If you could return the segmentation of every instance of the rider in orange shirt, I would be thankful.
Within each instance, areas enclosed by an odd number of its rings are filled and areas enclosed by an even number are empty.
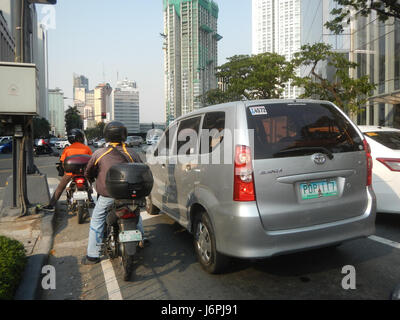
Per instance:
[[[71,145],[65,148],[60,158],[62,164],[66,158],[73,155],[92,155],[92,151],[88,146],[84,144],[85,137],[84,136],[84,132],[80,129],[72,129],[68,136],[68,140]],[[44,209],[50,210],[54,210],[54,206],[60,197],[66,187],[71,180],[73,175],[72,173],[65,173],[61,180],[52,197],[49,204]]]

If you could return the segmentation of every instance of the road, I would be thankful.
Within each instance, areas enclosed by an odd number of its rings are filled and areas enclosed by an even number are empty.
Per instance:
[[[151,241],[150,246],[140,251],[136,260],[134,273],[130,282],[123,281],[121,268],[118,261],[103,260],[101,264],[93,266],[83,266],[79,263],[86,251],[89,221],[82,225],[77,225],[77,218],[66,213],[65,201],[60,201],[56,225],[54,246],[49,263],[55,267],[57,285],[56,290],[42,291],[42,299],[84,299],[171,300],[202,299],[213,300],[306,299],[388,299],[394,287],[400,283],[400,216],[383,214],[378,214],[376,238],[350,241],[335,249],[322,249],[256,261],[233,259],[227,273],[220,275],[210,275],[203,271],[195,256],[191,235],[166,215],[151,216],[143,211],[145,233]],[[50,177],[58,177],[54,164],[58,159],[54,157],[43,156],[35,159],[37,166]],[[343,290],[342,281],[346,274],[342,274],[342,268],[347,265],[354,266],[356,273],[356,290]],[[0,186],[3,187],[10,170],[11,159],[1,154],[0,159]],[[385,242],[385,238],[396,243]]]

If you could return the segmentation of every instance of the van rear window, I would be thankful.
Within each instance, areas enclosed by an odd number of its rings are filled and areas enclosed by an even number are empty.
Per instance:
[[[337,110],[332,105],[312,103],[304,104],[281,104],[253,106],[247,108],[247,112],[248,128],[254,130],[254,155],[255,159],[261,159],[278,158],[300,156],[317,153],[317,148],[323,148],[332,153],[350,152],[363,150],[363,144],[360,136],[349,121]]]

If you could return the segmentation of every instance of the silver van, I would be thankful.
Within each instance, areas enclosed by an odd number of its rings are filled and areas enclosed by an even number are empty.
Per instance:
[[[157,214],[160,210],[175,220],[193,234],[196,254],[204,269],[211,273],[223,272],[229,257],[252,258],[264,258],[308,249],[338,245],[345,241],[371,235],[375,233],[376,200],[372,187],[372,160],[368,144],[360,131],[340,109],[330,102],[310,100],[259,100],[235,102],[203,108],[179,118],[169,126],[158,143],[146,156],[154,177],[154,187],[147,201],[147,209],[150,214]]]

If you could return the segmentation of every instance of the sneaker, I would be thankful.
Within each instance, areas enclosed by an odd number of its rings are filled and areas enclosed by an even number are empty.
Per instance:
[[[81,264],[86,265],[93,265],[98,263],[102,260],[99,258],[94,258],[86,256],[82,258]]]

